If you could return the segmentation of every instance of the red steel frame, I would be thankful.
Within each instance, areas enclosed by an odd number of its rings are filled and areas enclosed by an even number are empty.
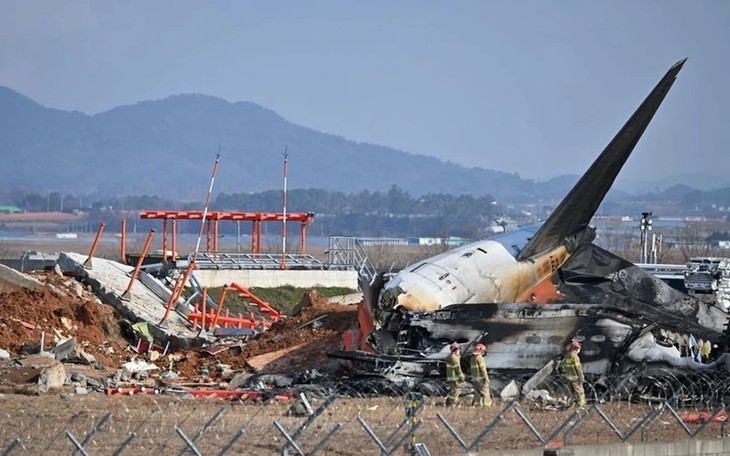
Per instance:
[[[187,317],[193,324],[193,329],[196,330],[199,325],[202,330],[212,330],[218,326],[226,328],[230,327],[237,328],[260,329],[262,325],[266,328],[270,327],[272,323],[280,321],[283,317],[278,311],[272,308],[268,302],[264,301],[251,293],[249,289],[236,283],[233,283],[228,286],[224,286],[220,296],[216,311],[206,308],[207,289],[203,287],[202,311],[196,302],[193,312],[188,313]],[[223,313],[224,302],[229,291],[236,292],[255,306],[266,315],[257,320],[253,312],[249,313],[248,318],[241,315],[231,316],[227,307]],[[271,319],[266,319],[267,315]]]
[[[212,211],[207,214],[206,235],[206,241],[207,251],[218,253],[219,221],[252,221],[252,228],[251,253],[261,253],[262,222],[281,221],[301,222],[301,253],[306,254],[306,226],[313,222],[314,217],[313,213],[279,213],[245,212]],[[171,238],[173,259],[177,256],[176,247],[177,241],[176,220],[201,220],[203,216],[203,211],[165,211],[145,210],[140,212],[140,219],[163,219],[163,252],[164,260],[167,260],[167,221],[172,220]]]

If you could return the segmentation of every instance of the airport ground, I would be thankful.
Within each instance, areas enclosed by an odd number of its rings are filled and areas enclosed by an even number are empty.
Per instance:
[[[68,455],[75,449],[65,433],[69,432],[81,442],[107,414],[111,412],[111,419],[102,425],[85,445],[90,454],[112,454],[132,433],[136,435],[122,454],[176,454],[184,450],[186,445],[175,429],[179,428],[192,440],[216,414],[222,413],[195,444],[202,454],[218,454],[240,430],[244,432],[228,454],[281,454],[284,438],[274,425],[274,420],[290,432],[304,422],[304,417],[286,416],[292,401],[244,402],[226,402],[216,399],[189,399],[164,395],[154,396],[109,396],[97,394],[67,396],[57,392],[41,396],[22,396],[3,394],[0,398],[3,412],[0,416],[0,449],[5,448],[17,437],[25,449],[17,454]],[[333,455],[378,454],[379,450],[357,418],[367,423],[380,439],[385,440],[405,418],[405,398],[380,397],[376,398],[338,399],[296,440],[305,451],[310,450],[339,422],[343,425],[320,454]],[[442,398],[426,398],[426,404],[417,417],[423,422],[415,433],[416,441],[425,443],[432,455],[461,454],[465,453],[437,415],[441,414],[467,443],[471,443],[500,413],[504,404],[499,402],[489,410],[468,407],[446,408],[442,406]],[[543,447],[541,443],[514,411],[509,411],[484,440],[479,449],[492,452]],[[608,445],[622,442],[608,425],[589,409],[579,412],[586,417],[569,436],[567,445]],[[636,432],[626,443],[653,442],[672,442],[687,438],[686,433],[666,411],[641,432]],[[624,434],[652,410],[647,404],[605,403],[600,408]],[[570,409],[561,411],[532,409],[525,404],[517,406],[541,435],[548,436],[576,410]],[[721,434],[721,424],[712,422],[695,439],[715,439]],[[311,405],[316,408],[323,400],[314,398]],[[559,446],[563,435],[554,440]],[[693,432],[698,427],[690,425]]]

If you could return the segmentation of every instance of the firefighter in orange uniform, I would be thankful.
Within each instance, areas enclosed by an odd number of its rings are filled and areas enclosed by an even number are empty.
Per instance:
[[[492,403],[489,387],[490,384],[485,362],[483,355],[486,351],[486,346],[481,343],[477,343],[470,360],[470,371],[472,384],[474,389],[474,393],[472,406],[491,407]]]
[[[460,347],[458,343],[453,343],[450,347],[451,352],[446,361],[446,380],[449,386],[449,389],[446,401],[446,406],[454,406],[458,404],[461,391],[465,377],[461,368]]]
[[[566,379],[570,384],[575,394],[577,401],[579,407],[584,407],[586,404],[585,394],[583,385],[584,381],[584,377],[581,363],[578,355],[581,349],[581,343],[574,341],[569,345],[567,353],[563,361],[563,368]]]

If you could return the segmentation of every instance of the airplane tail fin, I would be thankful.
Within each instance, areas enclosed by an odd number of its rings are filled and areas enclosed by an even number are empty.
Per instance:
[[[549,217],[517,257],[518,260],[523,260],[556,247],[566,238],[587,226],[628,158],[670,89],[687,58],[685,58],[672,66],[578,182]]]

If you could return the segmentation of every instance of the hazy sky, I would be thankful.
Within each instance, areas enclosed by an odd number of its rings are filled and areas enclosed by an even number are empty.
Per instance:
[[[94,113],[125,104],[182,93],[204,93],[232,101],[251,101],[273,110],[294,123],[355,140],[385,145],[413,153],[426,154],[466,165],[520,173],[523,177],[544,178],[564,173],[582,173],[674,61],[686,57],[690,59],[622,174],[626,180],[698,172],[730,176],[730,96],[727,83],[730,72],[730,1],[441,1],[150,1],[0,0],[0,82],[48,107]]]

